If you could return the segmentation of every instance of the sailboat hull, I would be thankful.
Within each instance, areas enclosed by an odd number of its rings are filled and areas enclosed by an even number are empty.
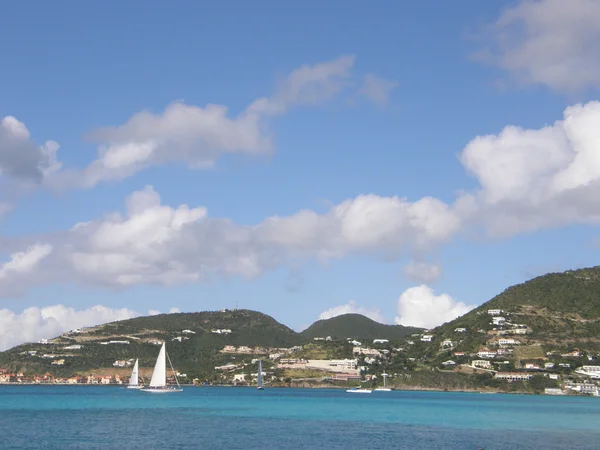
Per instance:
[[[180,392],[184,390],[180,388],[142,388],[141,391],[145,392],[161,394],[167,393],[178,392]]]
[[[144,388],[144,386],[140,385],[129,385],[125,387],[128,389],[134,389],[139,390]]]

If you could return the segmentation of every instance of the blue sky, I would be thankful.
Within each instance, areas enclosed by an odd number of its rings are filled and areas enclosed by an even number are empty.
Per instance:
[[[588,175],[570,166],[582,149],[593,153],[600,143],[590,130],[596,122],[600,56],[584,44],[599,34],[591,18],[600,16],[597,2],[577,0],[567,9],[555,0],[448,3],[430,0],[418,2],[337,2],[284,5],[270,0],[254,4],[229,0],[208,6],[193,2],[115,2],[69,5],[69,9],[45,2],[13,3],[0,16],[0,118],[12,117],[30,132],[28,136],[14,134],[0,141],[0,202],[11,208],[0,217],[0,250],[7,265],[0,274],[1,313],[13,327],[24,308],[61,305],[81,314],[94,305],[146,313],[149,309],[193,311],[238,306],[260,310],[295,328],[340,311],[359,310],[386,321],[430,326],[487,300],[508,286],[546,272],[596,264],[597,210],[590,200],[600,170],[594,158],[587,159]],[[251,238],[233,249],[222,233],[195,244],[200,227],[184,226],[172,240],[149,253],[139,248],[123,257],[142,271],[122,282],[106,270],[108,252],[94,233],[68,233],[76,223],[90,221],[98,228],[110,213],[125,211],[125,198],[151,184],[164,206],[206,207],[209,219],[224,218],[239,226],[258,226]],[[415,232],[392,222],[410,219],[387,212],[385,204],[354,241],[330,247],[315,227],[303,254],[287,222],[276,229],[288,241],[275,245],[262,225],[268,216],[292,217],[306,209],[327,220],[329,208],[371,193],[353,220],[370,217],[368,202],[398,196],[411,204],[429,196],[449,206],[455,224],[431,214]],[[162,117],[165,108],[177,100],[187,107],[169,121],[169,141],[127,175],[111,173],[93,183],[85,170],[105,147],[122,156],[126,145],[162,141],[160,122],[120,128],[142,110]],[[193,116],[192,108],[212,104],[226,106],[228,118],[242,117],[260,97],[279,112],[260,112],[255,131],[271,143],[263,146],[244,133],[230,149],[226,142],[242,128],[211,130],[215,122]],[[60,145],[55,157],[61,165],[34,182],[16,174],[17,157],[27,151],[32,155],[49,139]],[[525,133],[562,120],[565,108],[581,103],[575,139],[558,124],[550,137]],[[477,136],[499,135],[508,124],[522,127],[515,136],[472,144],[468,164],[460,157]],[[34,245],[48,245],[34,263],[14,269],[14,253],[30,251]],[[218,260],[227,250],[227,259],[249,254],[260,259],[248,280],[234,259]],[[83,274],[77,271],[73,253],[105,252]],[[165,280],[155,272],[165,264],[182,264],[187,277]],[[193,168],[193,158],[217,151],[211,169]],[[569,194],[583,203],[576,211],[559,214]],[[388,231],[380,240],[361,244],[363,235],[377,235],[378,226]],[[467,210],[454,202],[463,195],[476,205]],[[336,254],[323,263],[318,256],[324,247]],[[398,300],[407,291],[423,306]],[[412,262],[421,266],[409,277],[403,269]],[[550,138],[561,148],[547,156]],[[422,230],[432,224],[441,229],[432,235]],[[423,317],[430,308],[440,312],[432,319]],[[307,84],[294,94],[294,81]],[[435,296],[444,293],[451,297],[449,303]],[[427,242],[414,248],[423,232]],[[191,249],[183,257],[173,249]],[[43,311],[33,310],[45,324]],[[212,254],[209,264],[199,255]],[[365,89],[366,76],[375,84]]]

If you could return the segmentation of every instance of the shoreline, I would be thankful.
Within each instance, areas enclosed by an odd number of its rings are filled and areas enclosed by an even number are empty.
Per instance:
[[[447,389],[419,386],[405,386],[403,387],[391,387],[392,391],[406,392],[410,391],[421,392],[475,393],[486,394],[535,395],[537,395],[531,392],[515,391],[508,392],[492,390],[464,389]],[[126,388],[127,384],[97,384],[77,383],[73,384],[63,383],[24,383],[14,382],[6,383],[0,383],[0,386],[58,386],[81,387],[102,387],[113,388],[117,387]],[[350,388],[347,386],[318,385],[316,386],[301,386],[276,385],[272,386],[265,386],[265,389],[324,389],[345,390]],[[256,386],[246,385],[213,384],[209,385],[194,384],[180,384],[181,387],[204,388],[216,387],[221,388],[256,389]]]

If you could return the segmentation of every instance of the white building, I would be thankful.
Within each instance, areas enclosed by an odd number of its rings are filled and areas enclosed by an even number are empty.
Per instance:
[[[387,339],[374,339],[373,342],[375,344],[384,344],[389,343],[389,340]]]
[[[576,370],[575,372],[582,375],[588,376],[592,378],[600,378],[600,366],[590,365],[584,365],[577,369]]]
[[[82,345],[72,345],[68,346],[62,348],[65,350],[78,350],[82,348]]]
[[[520,343],[520,341],[510,338],[502,338],[498,340],[498,344],[501,346],[506,346],[519,345]]]
[[[473,360],[472,362],[472,366],[474,367],[486,369],[491,369],[492,367],[491,362],[486,360]]]
[[[479,351],[477,354],[478,357],[483,358],[494,358],[497,354],[496,352],[492,351]]]
[[[455,328],[454,332],[455,331],[456,332],[463,333],[467,331],[466,328],[462,328],[458,327],[460,328]]]
[[[195,334],[197,333],[191,330],[186,329],[181,331],[183,332],[181,333],[186,334]]]
[[[499,325],[503,324],[506,320],[505,318],[500,316],[497,316],[492,318],[492,324],[495,325]]]
[[[454,346],[454,342],[452,340],[446,339],[441,343],[441,347],[448,348],[453,348]]]
[[[431,342],[434,336],[432,335],[422,335],[420,339],[421,341],[426,342]]]
[[[502,314],[504,311],[500,309],[490,309],[487,311],[488,315],[494,316],[498,316]]]
[[[529,380],[532,376],[532,375],[527,373],[509,372],[499,372],[495,374],[494,378],[511,382],[514,381],[525,381]]]
[[[335,360],[308,360],[306,366],[307,368],[311,368],[329,371],[338,372],[352,372],[357,370],[357,363],[358,363],[356,359],[349,359]]]

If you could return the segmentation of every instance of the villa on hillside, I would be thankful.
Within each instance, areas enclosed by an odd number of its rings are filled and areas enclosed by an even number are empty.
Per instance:
[[[494,379],[509,381],[509,382],[520,381],[526,381],[530,379],[533,375],[528,373],[510,372],[499,372],[494,375]]]

